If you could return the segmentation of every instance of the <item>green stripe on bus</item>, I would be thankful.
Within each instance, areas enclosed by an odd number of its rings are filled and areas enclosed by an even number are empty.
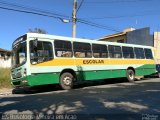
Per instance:
[[[27,77],[28,82],[29,86],[40,85],[51,84],[55,84],[59,83],[59,73],[54,73],[56,74],[52,73],[40,73],[42,74],[31,75]]]
[[[122,77],[126,77],[126,70],[124,69],[118,69],[116,70],[105,70],[97,71],[99,70],[93,71],[79,71],[77,74],[78,80],[93,80],[100,79],[115,78]],[[155,65],[143,65],[143,66],[136,68],[135,67],[135,72],[136,76],[142,76],[152,74],[156,72],[156,70]]]
[[[140,76],[149,75],[155,73],[156,73],[156,65],[154,64],[147,64],[145,65],[144,65],[135,69],[136,72],[136,76]]]
[[[81,81],[86,80],[97,80],[111,78],[115,78],[126,77],[126,70],[124,69],[118,69],[116,70],[100,70],[84,71],[78,71],[76,72],[77,78],[77,80]],[[57,84],[59,83],[60,73],[42,73],[40,74],[30,75],[24,78],[20,79],[20,81],[23,80],[27,80],[28,81],[28,85],[31,86],[43,85],[48,84]],[[135,69],[136,75],[137,76],[142,76],[152,74],[156,72],[155,65],[144,65]],[[16,84],[17,86],[18,81],[14,83]],[[21,86],[22,86],[22,84],[18,84]],[[18,82],[20,83],[22,82],[20,82]]]
[[[126,75],[126,70],[103,70],[101,71],[83,71],[79,72],[78,77],[77,75],[78,79],[79,80],[92,80],[103,79],[110,78],[125,77]]]

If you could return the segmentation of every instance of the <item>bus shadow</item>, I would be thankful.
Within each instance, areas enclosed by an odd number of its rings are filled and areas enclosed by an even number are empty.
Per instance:
[[[110,79],[99,80],[89,81],[85,81],[74,86],[74,89],[78,89],[86,87],[95,86],[102,85],[113,84],[126,82],[126,79],[124,78],[114,78]]]
[[[12,94],[35,94],[49,92],[58,91],[62,90],[60,86],[58,84],[56,85],[46,85],[38,86],[30,88],[20,88],[16,89],[16,88],[12,90]],[[128,83],[126,78],[114,78],[110,79],[99,80],[89,81],[85,81],[78,83],[75,84],[73,88],[74,89],[79,89],[87,87],[96,86],[103,85],[107,85],[119,83]],[[139,78],[141,79],[137,79],[134,81],[144,80],[148,80],[152,78],[156,78],[153,76],[146,76],[148,77]]]
[[[12,90],[12,94],[33,94],[42,93],[56,91],[62,90],[62,89],[58,84],[56,85],[45,85],[33,87],[27,88],[28,87],[24,88],[15,88]],[[87,81],[79,82],[74,85],[73,89],[79,89],[92,86],[97,86],[99,85],[112,84],[126,82],[125,78],[113,78],[113,79],[97,80],[91,81]]]
[[[24,88],[15,88],[12,90],[12,94],[32,94],[41,93],[55,91],[61,90],[62,89],[58,86],[60,85],[43,85],[41,86],[32,87],[26,88],[28,87]]]

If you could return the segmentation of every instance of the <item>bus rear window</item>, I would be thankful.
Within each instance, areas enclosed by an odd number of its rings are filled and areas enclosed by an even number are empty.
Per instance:
[[[146,59],[153,59],[153,57],[151,49],[149,49],[145,48],[144,50]]]

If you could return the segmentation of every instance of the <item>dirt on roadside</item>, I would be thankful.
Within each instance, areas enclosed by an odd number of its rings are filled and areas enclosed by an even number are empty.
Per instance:
[[[12,88],[1,88],[0,91],[0,95],[7,94],[11,94],[12,92]]]

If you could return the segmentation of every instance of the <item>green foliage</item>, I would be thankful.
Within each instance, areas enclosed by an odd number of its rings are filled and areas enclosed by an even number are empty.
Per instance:
[[[10,88],[11,86],[11,82],[10,73],[10,69],[8,68],[0,68],[0,88]]]

